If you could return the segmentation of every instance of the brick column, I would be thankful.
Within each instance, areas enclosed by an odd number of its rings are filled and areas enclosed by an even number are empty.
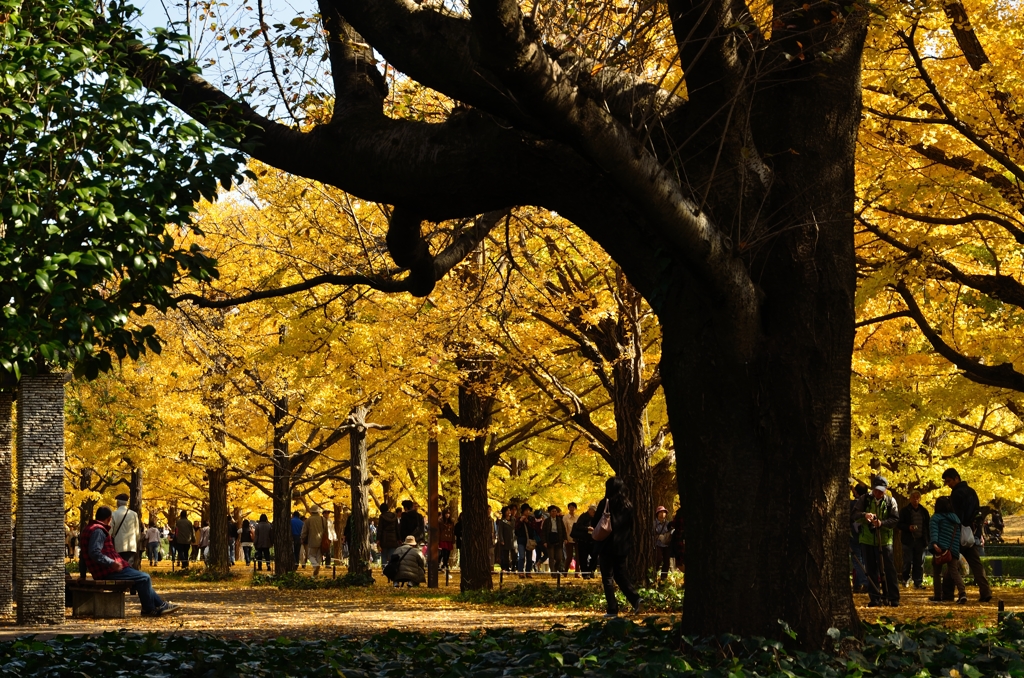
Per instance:
[[[17,542],[16,585],[17,619],[19,624],[61,624],[64,620],[64,495],[64,388],[65,378],[62,373],[23,376],[19,384],[17,410],[17,507],[16,534]]]
[[[12,392],[0,390],[0,615],[10,615],[13,611],[13,584],[11,575],[13,571],[12,534],[12,431],[11,427],[12,403]]]

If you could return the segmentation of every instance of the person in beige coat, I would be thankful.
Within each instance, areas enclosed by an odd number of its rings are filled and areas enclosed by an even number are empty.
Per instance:
[[[312,576],[317,577],[322,561],[321,544],[324,536],[327,532],[327,523],[320,513],[319,507],[314,506],[303,526],[300,536],[300,542],[306,547],[306,556],[313,568]]]

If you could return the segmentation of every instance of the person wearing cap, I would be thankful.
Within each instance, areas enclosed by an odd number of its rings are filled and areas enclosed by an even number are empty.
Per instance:
[[[969,528],[963,532],[973,534],[973,525],[979,509],[980,503],[977,493],[964,482],[955,468],[949,468],[942,473],[942,480],[951,491],[950,497],[954,511],[959,518],[962,527]],[[964,557],[979,588],[979,602],[989,602],[993,596],[978,550],[977,542],[972,540],[969,545],[961,540],[960,554]],[[943,581],[943,598],[952,600],[954,582],[948,578]]]
[[[657,506],[654,522],[655,556],[655,566],[661,563],[661,581],[667,580],[668,572],[670,568],[672,536],[672,527],[671,523],[668,519],[668,512],[665,506]]]
[[[320,514],[320,508],[314,505],[310,511],[310,515],[304,523],[300,533],[300,542],[306,549],[306,557],[312,566],[312,576],[317,578],[322,562],[322,553],[321,549],[323,537],[327,532],[327,523]]]
[[[140,563],[139,553],[141,541],[141,524],[137,513],[128,507],[129,495],[123,493],[116,496],[117,508],[113,513],[111,525],[111,535],[114,541],[115,548],[121,557],[134,567]]]
[[[869,578],[873,584],[869,584],[870,607],[888,606],[899,607],[900,590],[893,558],[893,531],[899,521],[899,512],[895,500],[887,493],[888,484],[885,478],[878,476],[871,481],[872,490],[859,499],[854,514],[862,526],[858,537],[864,553],[867,572]]]
[[[416,537],[409,535],[404,538],[403,544],[394,551],[392,558],[398,557],[398,573],[394,580],[397,586],[405,582],[413,587],[426,582],[426,561],[421,550],[417,545]]]

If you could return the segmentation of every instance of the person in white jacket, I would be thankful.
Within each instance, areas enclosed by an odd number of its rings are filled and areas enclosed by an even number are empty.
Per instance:
[[[140,521],[137,513],[128,508],[129,495],[123,493],[116,496],[117,507],[112,516],[110,531],[114,544],[115,550],[134,567],[140,565],[139,553],[141,541],[140,528]]]

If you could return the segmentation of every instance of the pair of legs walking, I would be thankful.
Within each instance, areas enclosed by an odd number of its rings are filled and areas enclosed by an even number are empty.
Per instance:
[[[627,556],[612,549],[607,549],[600,554],[600,566],[602,574],[602,582],[606,599],[607,615],[618,615],[618,602],[615,595],[615,585],[618,585],[635,611],[639,608],[640,598],[626,572]]]
[[[967,547],[961,546],[960,552],[967,561],[970,571],[979,588],[979,597],[982,602],[990,600],[992,596],[991,588],[976,546]],[[953,598],[954,582],[951,577],[943,581],[942,592],[941,599],[952,600]]]
[[[958,598],[966,602],[966,589],[959,568],[959,562],[956,560],[944,564],[939,564],[935,562],[933,556],[933,575],[934,583],[933,590],[934,596],[933,600],[937,602],[944,599],[942,592],[944,585],[948,584],[949,591],[952,593],[954,585],[958,594]],[[944,578],[942,572],[945,567],[946,575]],[[952,600],[952,594],[946,599]]]

